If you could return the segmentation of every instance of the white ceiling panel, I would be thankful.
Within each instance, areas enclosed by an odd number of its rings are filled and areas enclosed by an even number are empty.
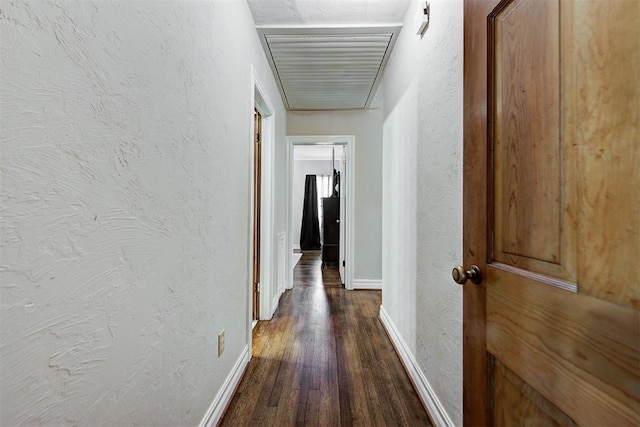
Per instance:
[[[411,0],[247,0],[256,25],[333,25],[337,24],[348,25],[358,24],[377,25],[384,23],[391,23],[402,22]]]
[[[361,109],[367,108],[371,102],[382,76],[383,70],[401,27],[399,25],[371,26],[296,27],[292,26],[278,27],[268,26],[258,27],[261,41],[288,110],[316,110]]]

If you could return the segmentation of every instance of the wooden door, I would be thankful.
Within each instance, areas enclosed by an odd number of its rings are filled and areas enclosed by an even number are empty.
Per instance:
[[[340,257],[339,249],[340,233],[340,197],[328,197],[322,199],[323,219],[323,231],[322,254],[322,268],[328,267],[337,268]]]
[[[464,266],[479,265],[485,280],[480,285],[464,284],[464,381],[463,408],[465,425],[640,425],[640,224],[640,0],[465,0],[464,13]]]
[[[261,170],[262,149],[261,147],[262,125],[262,118],[259,112],[255,109],[254,114],[254,175],[253,185],[254,189],[253,212],[253,265],[252,272],[253,294],[252,298],[253,314],[253,320],[259,320],[260,300],[260,287],[261,253],[260,249],[261,243]]]

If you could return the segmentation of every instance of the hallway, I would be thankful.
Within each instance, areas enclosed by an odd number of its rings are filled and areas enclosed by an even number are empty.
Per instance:
[[[550,425],[547,416],[579,425],[640,425],[640,173],[640,2],[636,0],[264,0],[132,1],[110,0],[13,0],[0,3],[0,402],[0,427],[122,426],[405,425]],[[291,257],[298,241],[294,197],[296,145],[346,145],[340,173],[346,291],[333,271],[320,272],[317,258],[306,256],[295,273]],[[312,175],[333,176],[334,151],[321,165]],[[259,275],[251,274],[255,251],[260,253]]]
[[[346,291],[339,284],[337,269],[320,270],[320,252],[304,253],[294,270],[294,288],[283,295],[278,310],[271,321],[258,323],[254,330],[253,357],[221,424],[225,426],[318,425],[386,425],[430,425],[429,420],[378,318],[381,296],[380,291]]]

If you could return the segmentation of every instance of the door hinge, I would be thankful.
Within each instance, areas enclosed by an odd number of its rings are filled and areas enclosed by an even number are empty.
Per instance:
[[[254,291],[258,293],[260,293],[260,284],[259,282],[254,284]]]
[[[345,267],[345,260],[342,261],[342,266]]]

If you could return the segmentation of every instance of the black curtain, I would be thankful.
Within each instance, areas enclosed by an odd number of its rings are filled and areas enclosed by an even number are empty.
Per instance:
[[[318,215],[318,205],[317,194],[316,175],[306,175],[305,184],[305,191],[300,238],[300,246],[301,250],[317,250],[321,249],[319,224]]]

